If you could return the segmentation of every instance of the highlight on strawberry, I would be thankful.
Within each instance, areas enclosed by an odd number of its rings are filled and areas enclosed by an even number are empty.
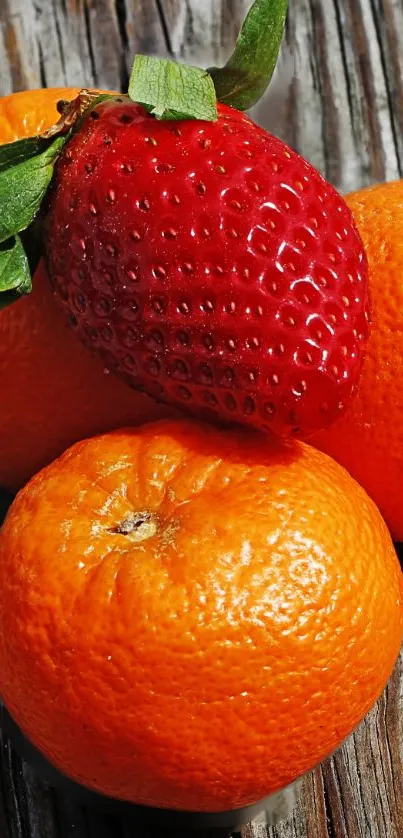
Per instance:
[[[369,321],[367,265],[362,242],[343,198],[307,161],[256,124],[244,113],[262,96],[273,74],[284,30],[287,0],[255,0],[246,18],[233,53],[225,67],[205,70],[162,59],[136,55],[127,95],[102,95],[84,89],[74,102],[60,103],[61,119],[48,133],[0,147],[0,308],[31,290],[31,273],[39,256],[44,254],[49,277],[73,328],[90,349],[102,357],[105,367],[154,398],[208,419],[244,424],[284,436],[306,436],[326,427],[344,412],[358,384]]]

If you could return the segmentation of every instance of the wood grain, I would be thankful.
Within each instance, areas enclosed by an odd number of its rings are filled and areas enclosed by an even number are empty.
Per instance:
[[[403,162],[403,0],[292,0],[282,53],[270,92],[255,110],[254,117],[312,161],[337,187],[346,192],[370,183],[401,177]],[[205,66],[224,62],[232,48],[242,17],[250,5],[250,0],[0,0],[0,95],[26,88],[71,84],[119,89],[126,87],[132,59],[137,51],[170,55]],[[340,752],[305,779],[300,803],[290,819],[274,829],[258,823],[243,828],[243,838],[403,838],[403,662],[400,658],[390,684],[374,710]],[[13,752],[7,740],[0,738],[0,838],[144,838],[159,838],[133,824],[89,812],[46,785]],[[213,838],[213,833],[203,832],[199,838]]]

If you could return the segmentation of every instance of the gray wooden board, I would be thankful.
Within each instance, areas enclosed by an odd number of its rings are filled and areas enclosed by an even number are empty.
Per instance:
[[[254,112],[255,119],[307,157],[344,193],[371,183],[400,178],[403,166],[403,0],[290,0],[290,10],[282,53],[271,90]],[[0,95],[27,88],[68,85],[122,89],[127,83],[132,57],[136,51],[171,55],[205,66],[225,61],[250,0],[0,0]],[[244,838],[403,838],[403,659],[399,660],[388,688],[372,712],[341,751],[305,780],[301,802],[290,819],[274,829],[256,823],[243,828]],[[0,742],[0,838],[144,838],[158,838],[162,836],[86,810],[44,784],[14,753],[6,740]],[[213,833],[203,832],[199,838],[213,838]]]

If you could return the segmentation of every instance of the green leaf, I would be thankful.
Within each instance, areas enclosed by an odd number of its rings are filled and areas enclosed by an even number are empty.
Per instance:
[[[269,84],[275,68],[282,40],[286,17],[288,0],[255,0],[244,22],[233,53],[226,65],[222,68],[210,68],[209,71],[214,83],[218,101],[244,111],[252,107],[263,95]]]
[[[55,163],[68,136],[61,136],[46,144],[45,150],[40,153],[16,163],[0,171],[0,242],[5,241],[17,233],[27,228],[36,216],[51,180]],[[9,160],[18,160],[23,150],[18,142],[14,151],[9,148],[8,155]],[[28,153],[33,149],[33,145],[28,145]],[[7,151],[3,161],[7,160]]]
[[[0,172],[11,167],[27,160],[43,152],[51,143],[37,136],[16,141],[5,145],[0,145]]]
[[[141,104],[159,120],[173,119],[177,120],[194,119],[209,121],[215,121],[217,117],[216,99],[214,85],[211,78],[206,71],[193,67],[183,65],[169,60],[138,55],[135,58],[129,85],[129,95],[132,100]]]
[[[19,236],[14,236],[0,244],[0,311],[4,308],[12,303],[21,296],[30,293],[32,288],[31,275],[26,255]]]

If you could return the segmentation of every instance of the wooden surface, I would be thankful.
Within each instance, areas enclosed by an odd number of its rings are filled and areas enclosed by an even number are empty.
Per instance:
[[[291,0],[285,44],[271,91],[255,112],[255,118],[311,160],[337,187],[346,192],[366,184],[401,177],[403,162],[403,0]],[[171,54],[206,66],[225,60],[250,0],[0,0],[0,95],[24,88],[67,84],[119,88],[126,86],[133,54],[137,51]],[[242,831],[245,838],[403,838],[403,663],[401,659],[382,699],[343,750],[305,781],[301,803],[292,818],[272,830],[255,823]],[[3,740],[0,755],[0,838],[146,838],[158,838],[145,831],[82,809],[38,780]]]

